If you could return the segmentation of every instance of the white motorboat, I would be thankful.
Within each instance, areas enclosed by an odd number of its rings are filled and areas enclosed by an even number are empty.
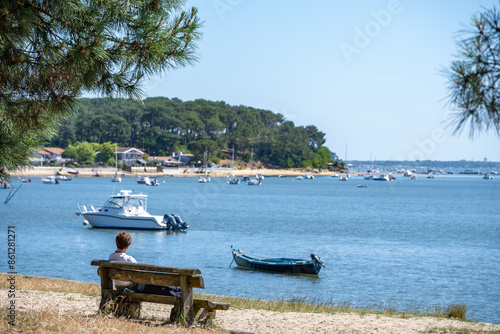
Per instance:
[[[306,179],[314,179],[314,177],[311,173],[307,172],[304,176],[303,178]]]
[[[137,183],[140,184],[150,184],[151,181],[149,177],[147,176],[142,176],[144,177],[140,177],[136,179]]]
[[[390,175],[385,174],[381,174],[379,175],[374,175],[372,178],[373,181],[391,181],[390,177],[388,176]]]
[[[42,179],[42,183],[45,184],[58,184],[59,182],[56,176],[52,175],[52,176],[43,177]]]
[[[227,182],[228,184],[233,185],[238,185],[240,182],[241,181],[237,178],[230,178]]]
[[[202,175],[201,177],[200,175],[199,182],[200,183],[207,183],[211,181],[211,180],[210,176],[206,175]]]
[[[156,179],[150,179],[149,182],[146,183],[146,185],[151,186],[159,186],[160,184],[158,180]]]
[[[258,179],[251,179],[247,181],[247,185],[258,186],[262,184],[262,181]]]
[[[70,174],[74,175],[78,175],[79,173],[79,171],[74,169],[67,169],[67,172]]]
[[[264,177],[265,178],[263,174],[259,173],[256,175],[256,177],[257,179],[262,181],[263,179],[264,181]]]
[[[364,174],[364,179],[367,180],[373,180],[373,178],[374,176],[370,174],[366,174],[365,176]]]
[[[346,174],[340,174],[339,177],[339,181],[347,181],[349,180],[349,176]]]
[[[491,174],[488,173],[484,175],[483,178],[484,179],[493,179],[493,176],[492,178]]]
[[[304,178],[304,177],[300,175],[295,178],[298,180],[303,180]]]
[[[115,173],[115,175],[112,177],[111,181],[114,182],[120,182],[122,181],[121,177],[117,175],[117,173]]]
[[[234,185],[238,185],[240,182],[240,180],[233,175],[230,175],[232,176],[228,178],[227,184]]]
[[[65,175],[59,174],[58,172],[54,175],[57,180],[62,181],[71,181],[71,178]]]
[[[122,190],[116,195],[111,195],[109,199],[103,206],[99,207],[89,206],[78,204],[79,212],[75,213],[82,216],[94,227],[105,228],[142,229],[147,230],[186,230],[189,226],[179,216],[171,214],[159,215],[151,215],[147,210],[147,195],[143,194],[132,194],[132,190]]]

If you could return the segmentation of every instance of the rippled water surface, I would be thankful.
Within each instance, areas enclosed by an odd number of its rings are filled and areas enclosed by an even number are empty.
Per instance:
[[[293,178],[266,178],[261,186],[227,185],[224,178],[212,179],[211,183],[201,184],[194,178],[160,178],[160,187],[139,186],[133,178],[126,178],[119,184],[112,183],[109,178],[78,178],[55,185],[42,184],[40,178],[32,178],[33,184],[24,184],[8,204],[3,204],[9,190],[0,190],[0,218],[2,226],[15,225],[17,240],[17,269],[19,273],[97,282],[96,268],[90,266],[91,259],[106,259],[115,248],[114,238],[118,230],[104,230],[83,226],[81,217],[76,216],[77,203],[102,205],[113,191],[128,189],[149,194],[149,211],[154,214],[177,213],[192,226],[184,233],[129,231],[134,241],[127,252],[140,262],[171,266],[199,268],[205,277],[206,293],[266,299],[296,296],[322,300],[347,301],[360,305],[447,305],[457,302],[470,306],[469,319],[500,324],[500,179],[484,180],[477,176],[458,176],[421,177],[416,180],[399,177],[393,182],[380,182],[355,179],[345,182],[329,177],[317,177],[313,180],[297,180]],[[310,253],[317,253],[327,265],[318,276],[271,273],[241,269],[232,264],[230,246],[263,255],[308,258]],[[5,257],[0,263],[0,271],[8,271]],[[7,243],[6,227],[0,238],[3,244]],[[368,188],[358,188],[357,184],[367,184]]]

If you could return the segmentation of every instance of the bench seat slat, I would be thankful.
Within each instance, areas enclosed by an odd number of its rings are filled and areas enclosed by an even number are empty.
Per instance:
[[[180,276],[173,274],[162,273],[144,272],[138,271],[109,268],[108,273],[109,278],[122,281],[156,285],[161,286],[180,286]],[[202,276],[187,276],[188,285],[194,288],[204,288],[204,281]]]
[[[122,292],[122,294],[134,300],[147,302],[158,303],[173,305],[181,298],[171,296],[167,296],[151,294],[147,294],[134,292]],[[208,300],[195,299],[194,302],[195,307],[200,308],[211,310],[227,310],[230,308],[230,304],[226,303],[213,302]],[[119,295],[121,293],[115,293],[115,295]]]
[[[98,260],[94,259],[91,263],[92,266],[97,266],[105,268],[129,269],[134,270],[140,270],[154,272],[170,273],[188,275],[200,275],[201,273],[200,269],[187,268],[169,267],[138,263],[132,263],[117,261]]]

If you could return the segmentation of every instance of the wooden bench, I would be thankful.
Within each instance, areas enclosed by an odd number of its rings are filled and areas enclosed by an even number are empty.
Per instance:
[[[137,306],[137,311],[132,315],[138,317],[140,313],[141,302],[148,302],[175,305],[171,313],[170,320],[176,322],[185,322],[192,325],[198,315],[198,320],[207,323],[211,322],[215,317],[216,310],[228,310],[231,304],[194,299],[193,288],[204,288],[204,280],[199,269],[168,267],[146,264],[99,260],[92,260],[91,265],[98,266],[98,274],[101,278],[101,294],[100,311],[104,310],[109,301],[116,302],[120,297],[122,305]],[[181,297],[166,296],[162,295],[119,291],[113,288],[113,280],[119,280],[129,282],[162,286],[176,286],[181,288]],[[124,315],[133,316],[129,313],[117,312],[117,315]]]

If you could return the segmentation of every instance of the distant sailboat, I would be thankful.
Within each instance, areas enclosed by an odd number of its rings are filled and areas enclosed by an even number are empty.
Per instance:
[[[247,180],[247,185],[261,185],[262,181],[264,178],[264,176],[260,177],[261,174],[259,174],[255,179],[251,179]],[[252,147],[251,154],[251,167],[252,173],[250,174],[253,174],[253,149]]]
[[[118,176],[117,159],[117,145],[115,145],[115,174],[112,179],[112,182],[120,182],[122,181],[121,177]]]
[[[199,181],[199,183],[207,183],[211,181],[211,179],[207,172],[208,157],[207,150],[206,150],[204,154],[204,166],[203,164],[204,175],[200,176]]]
[[[232,154],[231,172],[231,177],[229,178],[227,183],[231,185],[238,185],[240,182],[240,180],[234,176],[233,172],[234,160],[234,147],[233,145]]]

